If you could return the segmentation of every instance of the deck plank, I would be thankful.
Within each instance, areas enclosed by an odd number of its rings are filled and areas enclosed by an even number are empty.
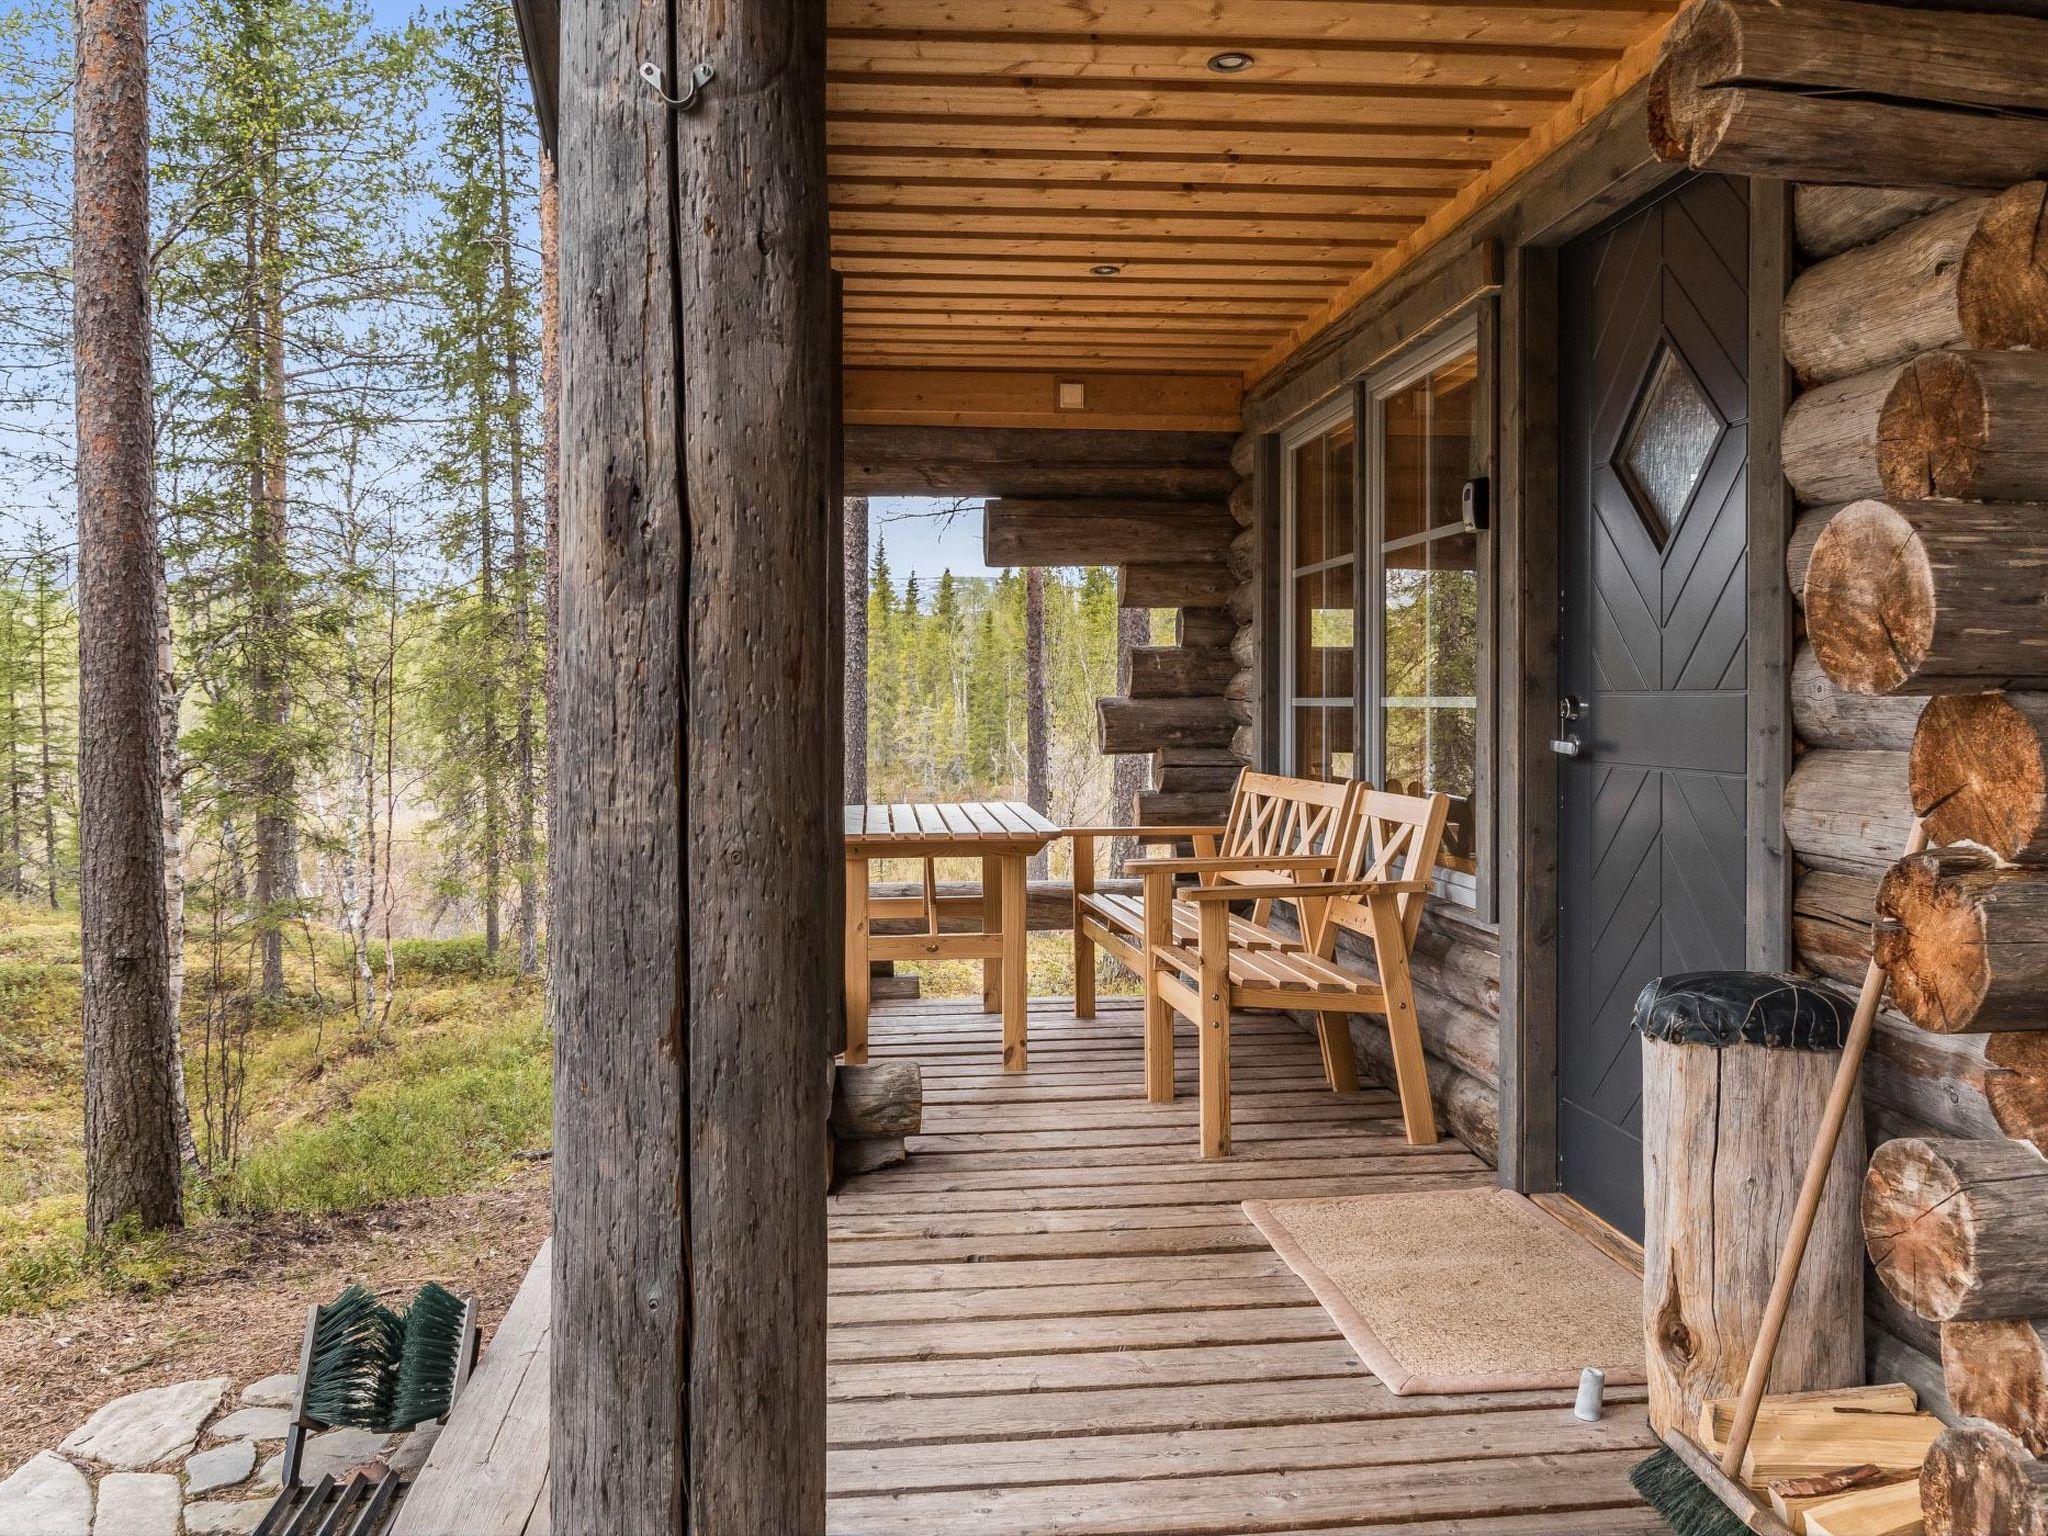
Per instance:
[[[926,1071],[926,1117],[907,1163],[850,1181],[831,1201],[828,1523],[832,1536],[1196,1535],[1203,1532],[1401,1536],[1647,1536],[1662,1528],[1627,1487],[1626,1471],[1652,1447],[1639,1387],[1614,1390],[1607,1419],[1590,1426],[1571,1418],[1569,1392],[1397,1398],[1372,1376],[1238,1208],[1242,1199],[1489,1186],[1492,1174],[1454,1143],[1414,1150],[1400,1134],[1397,1100],[1378,1087],[1339,1097],[1323,1087],[1313,1040],[1280,1019],[1248,1018],[1233,1027],[1235,1157],[1207,1164],[1197,1157],[1192,1031],[1181,1029],[1176,1101],[1144,1103],[1138,1010],[1105,999],[1096,1021],[1076,1022],[1057,999],[1033,1003],[1033,1072],[1007,1079],[986,1069],[995,1022],[940,998],[874,1014],[873,1059],[917,1059]]]

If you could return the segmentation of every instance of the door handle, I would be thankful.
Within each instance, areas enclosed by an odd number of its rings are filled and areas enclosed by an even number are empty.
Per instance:
[[[1561,756],[1576,758],[1581,755],[1583,747],[1580,737],[1575,733],[1570,733],[1561,739],[1553,739],[1549,744],[1551,751]]]

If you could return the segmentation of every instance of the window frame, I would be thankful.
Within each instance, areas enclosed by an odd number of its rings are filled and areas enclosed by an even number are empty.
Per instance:
[[[1360,665],[1363,610],[1362,551],[1358,541],[1362,528],[1359,462],[1363,455],[1359,402],[1350,389],[1296,421],[1280,435],[1279,629],[1277,637],[1280,772],[1305,777],[1297,756],[1296,710],[1300,708],[1343,702],[1330,695],[1299,696],[1296,675],[1297,580],[1300,576],[1350,563],[1352,577],[1354,684],[1352,699],[1354,744],[1352,750],[1354,770],[1364,761],[1356,740],[1359,723],[1356,668]],[[1294,455],[1299,448],[1349,421],[1353,429],[1352,553],[1304,565],[1296,563],[1298,503]]]
[[[1360,607],[1356,714],[1362,775],[1377,786],[1385,783],[1384,718],[1385,507],[1384,430],[1387,400],[1466,354],[1475,357],[1474,475],[1486,475],[1491,459],[1490,371],[1483,346],[1479,313],[1472,311],[1370,373],[1359,386],[1361,485],[1357,502],[1358,587]],[[1491,551],[1487,531],[1475,533],[1475,569],[1478,591],[1473,809],[1475,870],[1472,874],[1438,868],[1434,876],[1439,894],[1448,902],[1481,920],[1490,916],[1495,849],[1494,800],[1487,787],[1494,770],[1490,722],[1493,661]],[[1403,548],[1457,535],[1463,528],[1455,524],[1398,540]]]

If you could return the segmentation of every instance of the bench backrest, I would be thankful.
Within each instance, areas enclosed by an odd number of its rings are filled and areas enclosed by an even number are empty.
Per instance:
[[[1362,786],[1264,774],[1247,769],[1239,775],[1218,852],[1220,856],[1246,859],[1324,854],[1340,858],[1354,796]],[[1273,878],[1270,872],[1228,873],[1220,878],[1239,883],[1267,883]]]
[[[1415,795],[1386,793],[1361,785],[1351,813],[1336,880],[1426,881],[1432,877],[1449,810],[1449,798],[1443,794]],[[1369,935],[1372,929],[1368,903],[1356,897],[1332,898],[1323,914],[1326,938],[1320,949],[1327,955],[1336,925]],[[1426,890],[1398,896],[1405,946],[1412,949],[1426,898]]]

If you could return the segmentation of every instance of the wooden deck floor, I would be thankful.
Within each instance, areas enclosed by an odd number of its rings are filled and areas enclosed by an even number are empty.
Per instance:
[[[1106,1000],[1100,1020],[1082,1025],[1056,1000],[1033,1004],[1029,1073],[1001,1073],[995,1019],[936,999],[876,1011],[872,1059],[916,1058],[923,1066],[927,1114],[909,1163],[851,1180],[831,1202],[829,1530],[836,1536],[1033,1536],[1037,1533],[1398,1533],[1402,1536],[1654,1536],[1666,1529],[1632,1497],[1625,1474],[1652,1444],[1637,1389],[1618,1391],[1603,1423],[1579,1424],[1563,1392],[1396,1399],[1365,1370],[1303,1286],[1274,1256],[1237,1207],[1244,1198],[1487,1186],[1492,1174],[1454,1142],[1419,1151],[1401,1141],[1395,1099],[1379,1089],[1340,1099],[1322,1086],[1313,1040],[1283,1020],[1247,1016],[1235,1027],[1235,1157],[1218,1164],[1197,1159],[1192,1038],[1182,1040],[1182,1097],[1169,1107],[1143,1103],[1137,1011]]]

